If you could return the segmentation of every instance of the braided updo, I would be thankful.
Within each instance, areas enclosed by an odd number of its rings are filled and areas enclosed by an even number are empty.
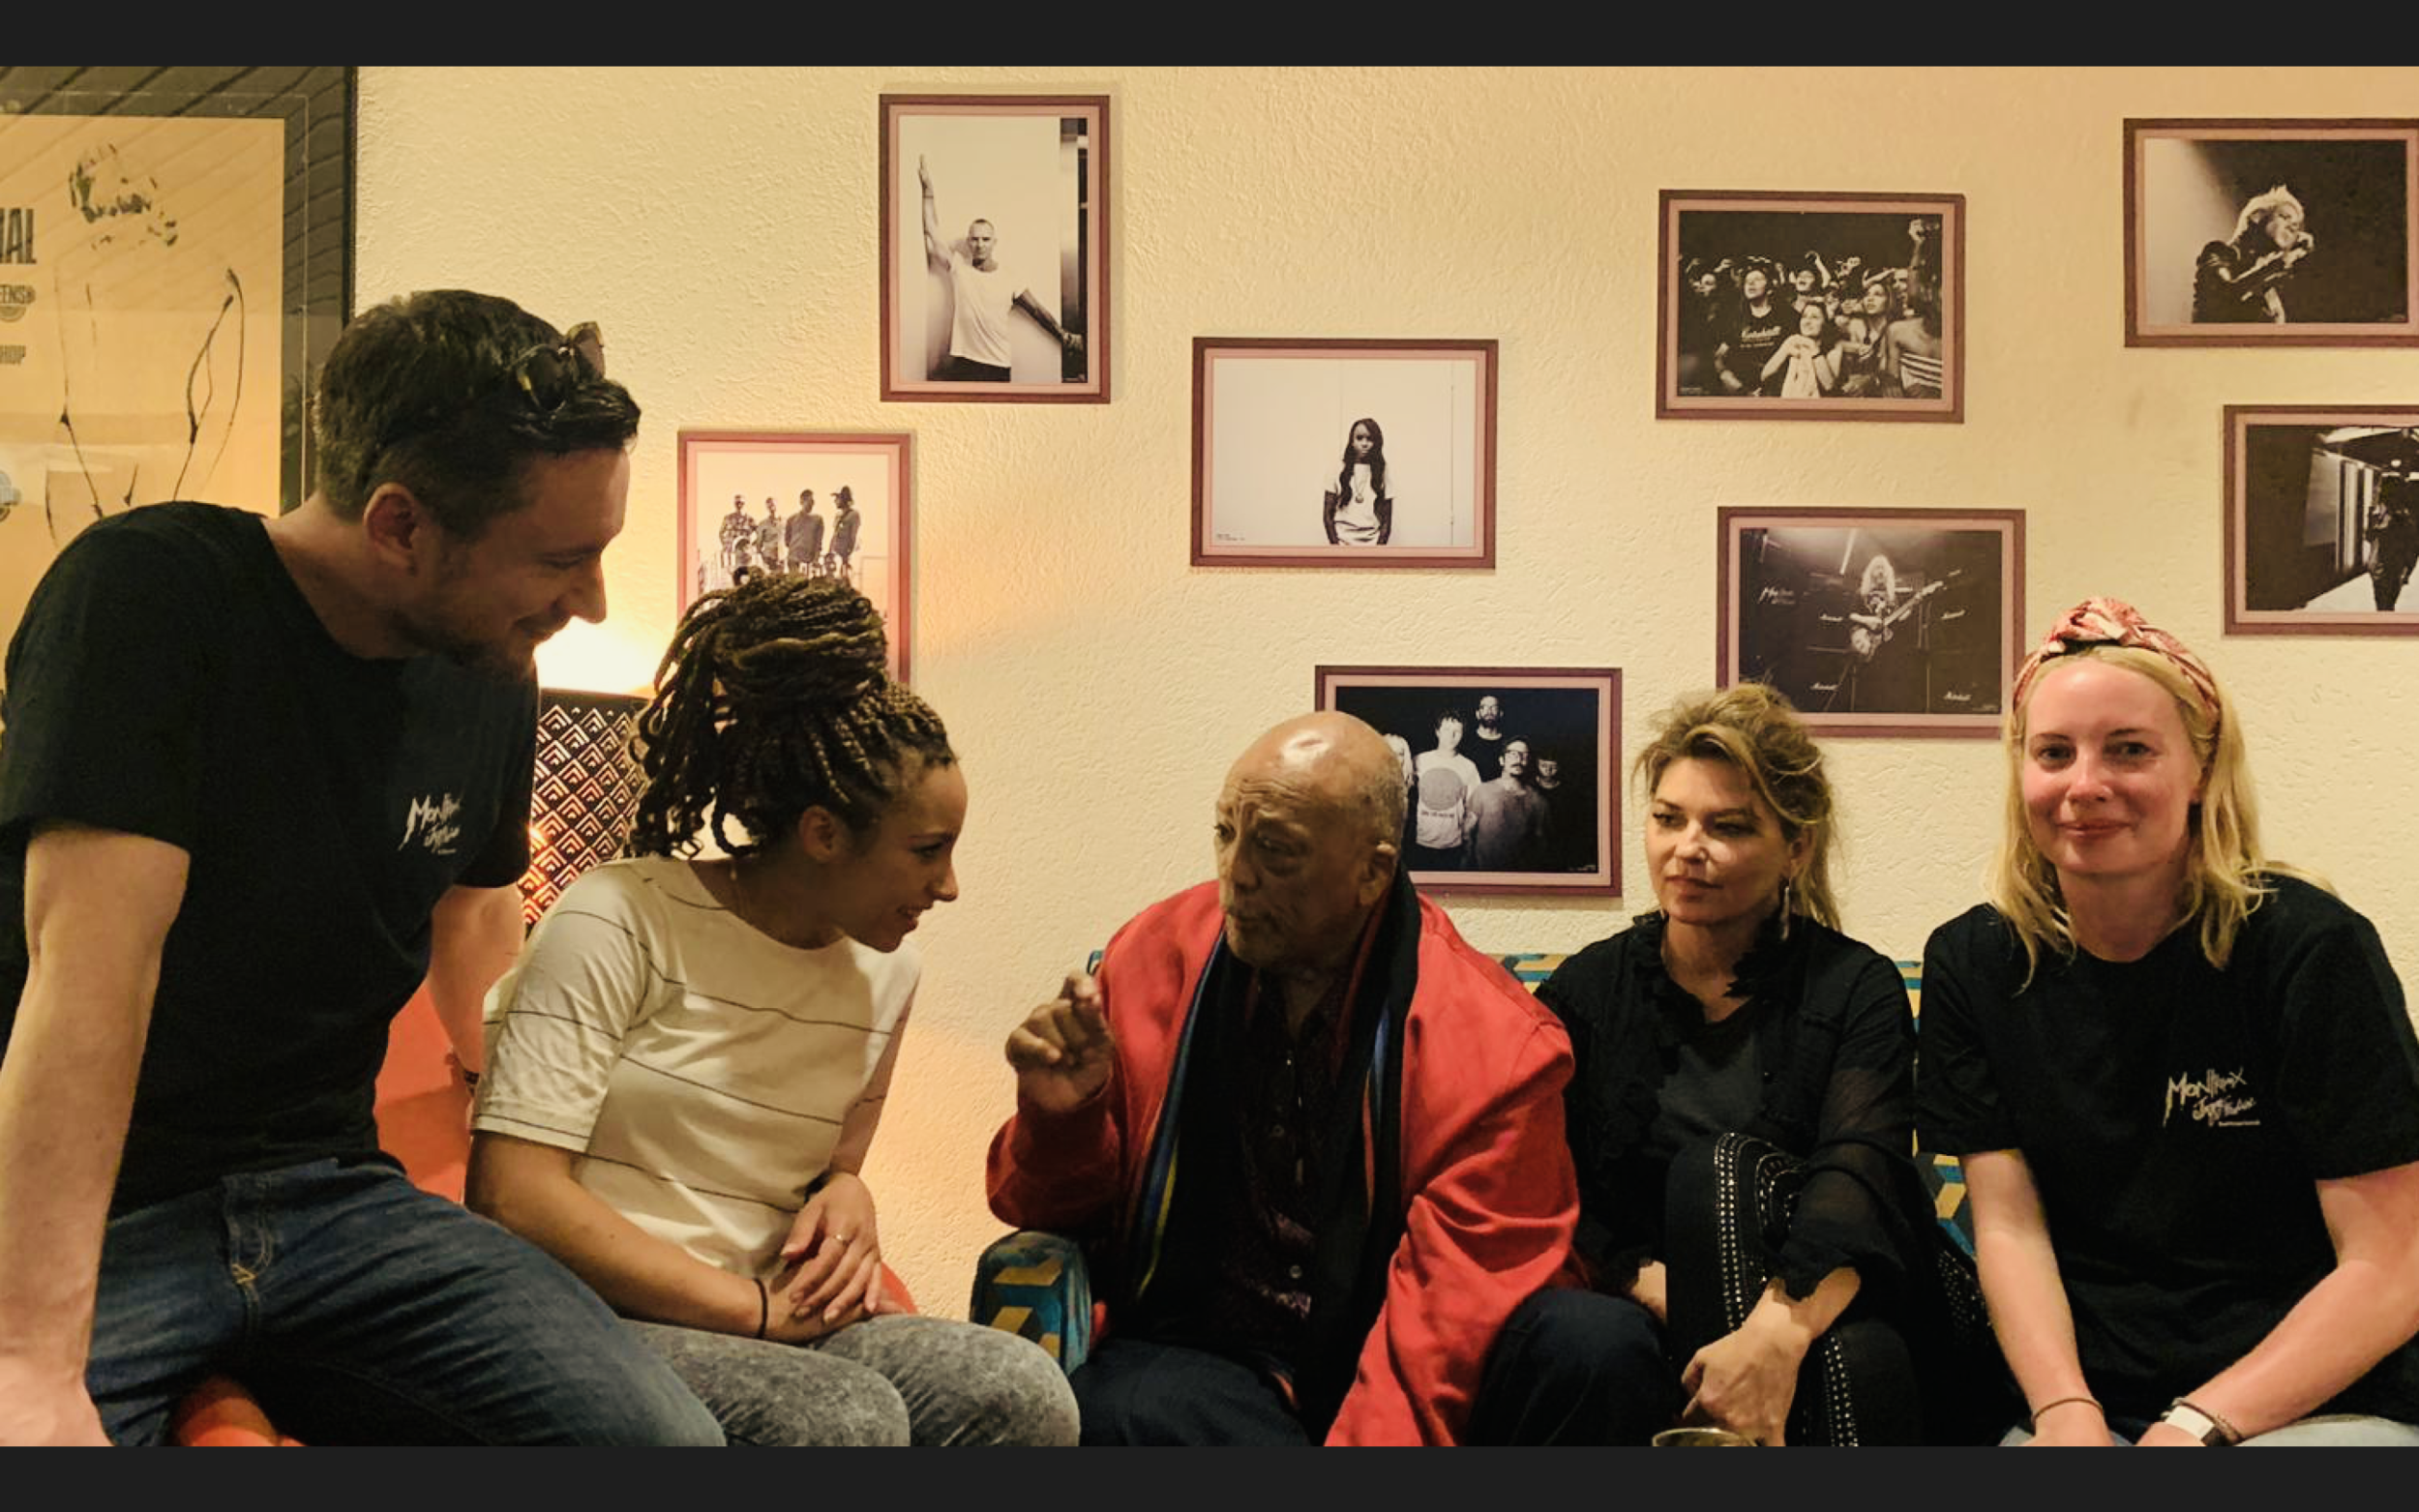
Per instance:
[[[921,764],[943,767],[956,762],[943,724],[924,700],[886,673],[887,642],[880,613],[869,600],[838,578],[765,575],[702,597],[685,614],[657,671],[655,697],[638,720],[640,759],[645,782],[626,849],[632,855],[694,855],[709,823],[717,844],[733,856],[749,854],[794,829],[807,808],[822,807],[857,835],[873,827]],[[725,826],[733,819],[745,833],[735,840]]]

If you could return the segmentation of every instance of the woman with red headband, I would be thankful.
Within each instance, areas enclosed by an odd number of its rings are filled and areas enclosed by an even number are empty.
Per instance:
[[[2018,673],[2008,718],[2009,813],[1990,901],[1935,931],[1926,953],[1918,1121],[1928,1148],[1962,1155],[1985,1296],[2032,1417],[2007,1440],[2057,1444],[2419,1444],[2419,1053],[2400,984],[2371,923],[2323,888],[2263,858],[2237,713],[2201,660],[2125,603],[2094,598],[2066,614]]]

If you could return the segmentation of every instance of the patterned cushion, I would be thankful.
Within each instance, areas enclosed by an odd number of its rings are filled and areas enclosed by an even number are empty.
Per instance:
[[[1039,1345],[1069,1374],[1084,1362],[1096,1318],[1085,1261],[1074,1240],[1039,1230],[1020,1230],[992,1243],[979,1258],[968,1317],[972,1320],[1019,1335]]]
[[[1954,1156],[1933,1154],[1926,1158],[1919,1148],[1919,1164],[1932,1197],[1936,1214],[1952,1240],[1970,1257],[1974,1248],[1970,1212],[1959,1161]],[[1532,993],[1567,958],[1567,953],[1520,952],[1497,957],[1506,968]],[[1899,970],[1913,1007],[1920,1013],[1922,981],[1920,962],[1900,960],[1894,963]]]

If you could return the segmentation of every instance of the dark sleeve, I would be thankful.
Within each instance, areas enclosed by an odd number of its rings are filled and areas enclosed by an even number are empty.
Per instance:
[[[1374,505],[1379,524],[1377,545],[1389,545],[1393,505],[1391,497],[1381,495]]]
[[[459,886],[498,887],[517,884],[528,870],[531,857],[529,838],[534,772],[537,688],[533,678],[523,690],[516,722],[517,732],[500,792],[496,824],[484,846],[458,877]]]
[[[1792,1297],[1807,1296],[1825,1276],[1843,1266],[1856,1268],[1864,1283],[1896,1287],[1912,1234],[1905,1207],[1911,1189],[1914,1120],[1914,1024],[1902,980],[1893,964],[1875,953],[1861,950],[1849,969],[1818,973],[1808,986],[1845,999],[1837,1008],[1826,1003],[1801,1004],[1801,1034],[1826,1023],[1837,1026],[1807,1174],[1786,1239],[1776,1256],[1776,1270]]]
[[[1654,1258],[1660,1218],[1659,1197],[1647,1208],[1634,1145],[1643,1129],[1629,1130],[1623,1089],[1633,1080],[1615,1064],[1625,1039],[1609,1022],[1615,988],[1624,975],[1615,958],[1603,953],[1584,953],[1566,962],[1536,990],[1538,1000],[1562,1022],[1571,1046],[1575,1069],[1565,1089],[1566,1130],[1578,1180],[1579,1213],[1572,1246],[1595,1290],[1625,1294],[1643,1264]]]
[[[2334,1179],[2372,1172],[2419,1160],[2419,1047],[2398,979],[2370,920],[2331,902],[2325,918],[2295,942],[2283,964],[2276,1077],[2285,1125],[2314,1180]]]
[[[208,775],[205,751],[212,670],[211,606],[191,563],[166,541],[127,528],[96,528],[72,543],[38,585],[8,653],[0,724],[0,843],[18,847],[39,820],[69,820],[155,839],[191,850],[194,845]]]
[[[1970,922],[1960,919],[1934,931],[1926,948],[1919,1036],[1918,1122],[1921,1144],[1927,1152],[1955,1155],[2016,1148],[2014,1123],[2001,1102],[1997,1079],[1973,1013],[1980,985],[1974,944],[1959,937]]]
[[[1323,521],[1328,544],[1339,546],[1340,542],[1334,521],[1341,496],[1337,490],[1329,489],[1323,493]]]

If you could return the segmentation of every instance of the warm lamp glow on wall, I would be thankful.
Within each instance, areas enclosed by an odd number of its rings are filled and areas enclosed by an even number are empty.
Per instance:
[[[642,785],[630,739],[637,717],[648,700],[642,696],[546,689],[541,692],[531,817],[531,866],[521,881],[525,925],[532,926],[584,870],[620,852]]]

